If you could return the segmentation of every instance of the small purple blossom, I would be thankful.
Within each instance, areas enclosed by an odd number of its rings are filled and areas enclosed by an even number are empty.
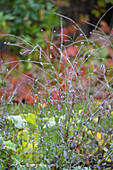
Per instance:
[[[41,29],[41,32],[43,32],[43,29]]]
[[[70,71],[69,74],[72,74],[74,72]]]
[[[53,46],[52,46],[49,48],[53,50]]]
[[[4,116],[4,120],[6,120],[6,118],[8,117]]]
[[[4,45],[8,43],[4,42]]]
[[[104,68],[104,64],[102,64],[101,67]]]
[[[85,42],[81,42],[81,45],[85,44],[83,43]]]
[[[61,98],[64,98],[64,96],[61,96]]]
[[[60,73],[59,76],[62,76],[64,74]]]
[[[83,36],[82,32],[80,35],[81,36]]]
[[[89,33],[92,34],[92,32]]]
[[[94,69],[93,72],[96,72],[96,69]]]
[[[46,102],[46,105],[48,105],[48,102]]]
[[[6,44],[9,45],[11,43],[9,42]]]
[[[73,93],[76,91],[73,89],[71,90],[69,91]]]
[[[78,64],[76,61],[74,64]]]
[[[37,48],[39,45],[40,44],[36,44]]]
[[[60,61],[61,64],[63,64],[63,61]]]
[[[35,167],[35,164],[30,164],[30,167]]]
[[[106,103],[108,101],[104,100],[103,103]]]

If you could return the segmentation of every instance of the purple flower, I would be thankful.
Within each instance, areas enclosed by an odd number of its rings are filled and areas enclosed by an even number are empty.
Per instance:
[[[106,103],[108,101],[104,100],[103,103]]]
[[[4,120],[8,117],[4,116]]]
[[[104,64],[102,64],[101,67],[104,68]]]
[[[62,76],[64,74],[60,73],[59,76]]]
[[[94,69],[93,72],[96,72],[96,69]]]
[[[85,44],[83,43],[85,42],[81,42],[81,45]]]
[[[51,46],[50,49],[53,49],[53,46]]]
[[[64,98],[64,96],[61,96],[61,98]]]
[[[82,32],[80,35],[81,36],[83,36]]]
[[[69,91],[73,93],[76,91],[73,89],[71,90]]]
[[[74,64],[78,64],[76,61]]]

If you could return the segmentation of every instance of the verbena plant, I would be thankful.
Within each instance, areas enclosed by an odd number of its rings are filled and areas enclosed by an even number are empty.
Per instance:
[[[15,62],[4,62],[1,59],[1,99],[0,132],[0,169],[72,169],[110,169],[113,165],[113,149],[112,132],[113,128],[112,123],[113,119],[112,102],[112,67],[106,67],[105,62],[107,57],[106,48],[109,43],[112,49],[112,35],[107,35],[96,26],[91,34],[94,35],[98,35],[98,39],[94,40],[88,39],[79,26],[72,20],[64,16],[60,15],[61,21],[61,34],[57,36],[61,37],[60,45],[58,48],[53,42],[47,42],[49,45],[47,52],[42,49],[39,44],[34,45],[26,40],[14,35],[2,35],[5,36],[11,36],[17,39],[17,43],[5,42],[5,44],[21,47],[21,55],[23,55],[23,59]],[[81,35],[74,40],[69,36],[65,46],[64,38],[68,35],[63,34],[62,20],[67,19],[73,22],[73,26],[79,33]],[[36,72],[35,76],[31,77],[21,72],[22,68],[21,63],[30,63],[30,70]],[[24,54],[32,54],[37,52],[37,60],[25,59]],[[19,81],[11,84],[11,72],[15,77],[19,76]],[[107,44],[99,45],[99,40],[104,40]],[[13,63],[13,66],[9,71],[8,66]],[[19,104],[13,102],[18,100]],[[32,105],[27,105],[31,101]],[[74,54],[70,53],[74,50]],[[26,85],[26,89],[22,88]]]

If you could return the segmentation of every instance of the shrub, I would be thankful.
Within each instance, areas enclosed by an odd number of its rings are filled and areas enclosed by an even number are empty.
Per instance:
[[[60,15],[61,19],[61,43],[58,47],[49,41],[48,54],[41,48],[39,44],[34,45],[19,37],[13,36],[18,39],[18,46],[21,45],[21,41],[24,42],[21,47],[22,49],[21,54],[37,52],[37,62],[30,59],[26,60],[20,60],[18,64],[28,62],[31,64],[30,70],[34,70],[36,67],[36,74],[31,76],[28,75],[21,72],[21,64],[19,68],[14,65],[10,70],[5,70],[10,63],[1,62],[1,74],[2,78],[1,85],[1,117],[0,121],[1,131],[0,145],[1,152],[0,159],[2,168],[33,169],[38,169],[42,168],[49,169],[100,169],[104,168],[109,169],[113,166],[112,161],[113,161],[112,124],[113,119],[112,102],[113,98],[112,91],[112,66],[109,67],[107,57],[108,59],[107,47],[109,42],[109,48],[112,47],[112,35],[107,35],[100,29],[96,26],[94,31],[91,32],[92,36],[98,35],[98,38],[89,40],[79,26],[72,20],[64,16]],[[62,23],[63,18],[73,21],[73,27],[80,33],[75,42],[70,36],[65,44],[63,44]],[[15,75],[22,75],[20,79],[11,85],[11,72],[14,71]],[[104,40],[104,44],[100,45],[99,41]],[[5,44],[13,45],[15,44],[9,43],[5,42]],[[19,102],[18,104],[14,104],[15,100]]]
[[[2,31],[2,33],[9,33],[15,35],[22,36],[23,34],[23,38],[25,36],[28,41],[30,41],[35,44],[39,43],[44,49],[45,45],[45,41],[46,37],[50,35],[50,31],[55,27],[58,26],[59,20],[60,19],[56,16],[54,16],[54,12],[58,10],[58,8],[53,5],[51,1],[42,0],[38,2],[35,0],[19,0],[13,1],[1,0],[0,3],[1,12],[0,13],[0,31]],[[12,49],[16,52],[17,50],[17,48],[16,47]],[[43,32],[44,30],[44,34]]]

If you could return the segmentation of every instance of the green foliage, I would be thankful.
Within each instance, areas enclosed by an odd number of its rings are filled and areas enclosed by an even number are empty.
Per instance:
[[[87,167],[81,168],[81,166],[77,166],[77,167],[70,169],[73,170],[90,170],[92,169]],[[69,170],[64,168],[63,168],[63,170]]]
[[[16,152],[16,145],[9,140],[10,141],[3,141],[3,145],[4,144],[6,149],[10,150],[10,149]]]
[[[26,124],[26,120],[20,116],[12,115],[11,115],[7,117],[7,119],[12,121],[14,124],[16,128],[21,129],[25,128]]]
[[[103,0],[97,0],[97,5],[98,9],[92,9],[92,14],[96,16],[94,17],[100,18],[98,17],[102,17],[100,16],[106,12],[106,7],[107,3],[109,3],[113,4],[113,1],[111,0],[107,0],[101,1]]]
[[[109,3],[113,4],[113,1],[111,0],[103,0],[107,3]]]
[[[5,33],[12,33],[10,34],[21,36],[21,37],[24,36],[26,37],[28,41],[30,41],[35,44],[40,43],[40,44],[43,48],[45,45],[43,30],[41,33],[41,29],[43,29],[47,37],[49,32],[50,34],[51,29],[57,26],[58,26],[58,17],[54,15],[54,13],[57,9],[51,2],[44,0],[38,2],[35,0],[19,0],[13,1],[1,0],[0,3],[1,9],[0,16],[0,30]]]

